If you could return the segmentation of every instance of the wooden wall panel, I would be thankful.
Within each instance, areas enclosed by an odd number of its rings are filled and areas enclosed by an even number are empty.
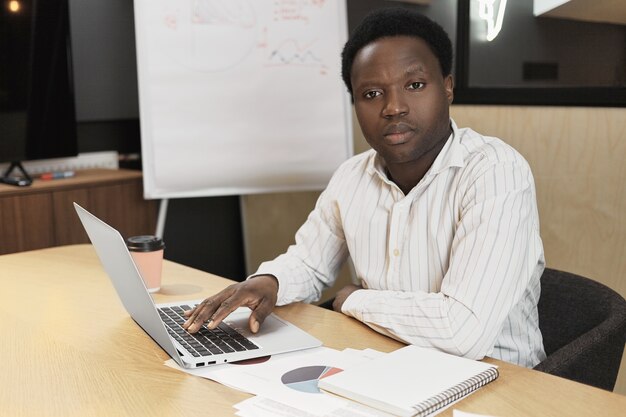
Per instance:
[[[88,243],[89,239],[73,207],[73,201],[86,208],[89,207],[89,192],[87,188],[79,188],[77,189],[63,190],[52,193],[53,205],[56,218],[55,226],[56,245],[65,245],[79,243]]]
[[[0,254],[43,248],[54,245],[54,235],[50,226],[53,222],[53,213],[50,194],[31,194],[20,197],[13,196],[0,199]]]
[[[89,206],[93,208],[96,215],[107,221],[121,233],[123,237],[144,234],[153,234],[155,229],[157,209],[156,200],[145,201],[142,197],[142,183],[139,181],[135,182],[127,182],[113,185],[101,186],[90,190],[89,202]],[[146,209],[146,205],[151,206]]]
[[[141,180],[131,182],[77,189],[66,190],[55,192],[53,196],[55,212],[58,219],[56,225],[57,245],[90,242],[79,220],[71,202],[76,202],[120,231],[123,237],[142,234],[154,234],[157,212],[157,201],[146,201],[142,199]]]

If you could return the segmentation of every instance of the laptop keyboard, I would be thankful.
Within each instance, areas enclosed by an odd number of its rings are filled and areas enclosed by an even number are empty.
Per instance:
[[[258,346],[242,335],[233,328],[222,322],[215,329],[210,330],[203,326],[197,333],[191,334],[184,329],[182,325],[186,320],[183,311],[192,309],[187,305],[168,307],[157,308],[163,322],[170,336],[183,346],[195,357],[208,356],[232,352],[237,352],[258,349]]]

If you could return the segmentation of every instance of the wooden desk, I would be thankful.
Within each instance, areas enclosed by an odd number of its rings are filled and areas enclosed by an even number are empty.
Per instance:
[[[0,372],[0,415],[16,416],[227,416],[235,414],[232,405],[250,396],[214,382],[173,370],[162,364],[169,356],[126,314],[90,245],[73,245],[0,256],[0,331],[0,352],[3,363]],[[623,416],[626,411],[626,397],[498,361],[490,360],[500,366],[500,378],[456,405],[460,410],[504,417],[527,416]],[[369,347],[382,351],[390,351],[400,347],[399,343],[376,333],[353,319],[312,305],[296,304],[276,309],[277,313],[324,341],[325,346],[338,349],[349,347],[360,349]],[[165,261],[162,291],[156,295],[156,302],[201,298],[229,285],[230,281],[174,263]],[[441,415],[452,415],[451,408]]]

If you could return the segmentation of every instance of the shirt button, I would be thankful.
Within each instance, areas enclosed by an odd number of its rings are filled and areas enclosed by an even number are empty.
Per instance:
[[[396,256],[399,256],[400,252],[398,249],[394,249],[393,253],[395,257]]]

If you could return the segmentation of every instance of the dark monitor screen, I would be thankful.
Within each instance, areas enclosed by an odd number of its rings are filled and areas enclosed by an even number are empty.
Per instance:
[[[0,162],[7,162],[73,156],[77,154],[76,126],[70,55],[68,0],[14,0],[0,2]]]
[[[487,36],[489,18],[480,18],[481,12],[477,6],[470,9],[469,24],[469,35],[468,86],[482,88],[515,88],[594,87],[615,88],[626,87],[626,25],[552,17],[548,15],[536,15],[533,0],[511,1],[498,7],[505,7],[500,24],[501,30],[495,32],[490,42]],[[593,2],[589,2],[590,11],[594,8]]]

